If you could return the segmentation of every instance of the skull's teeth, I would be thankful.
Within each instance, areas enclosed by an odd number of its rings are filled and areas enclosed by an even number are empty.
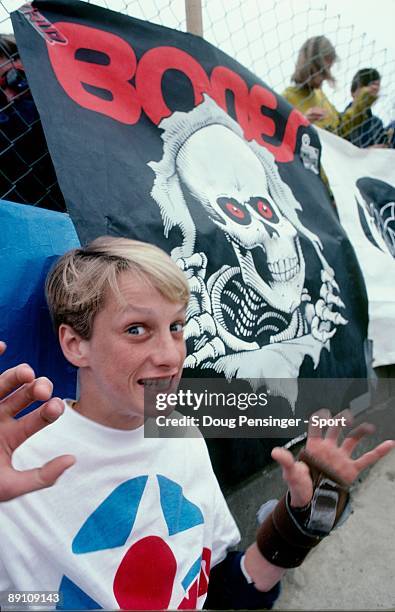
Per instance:
[[[268,261],[268,268],[272,276],[273,282],[286,282],[290,280],[300,272],[300,266],[296,257],[292,258],[282,259],[272,263]]]

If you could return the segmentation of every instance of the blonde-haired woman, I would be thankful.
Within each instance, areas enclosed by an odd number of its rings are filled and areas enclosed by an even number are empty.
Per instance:
[[[332,67],[338,58],[334,47],[326,36],[316,36],[307,39],[300,49],[294,72],[291,78],[294,85],[288,87],[282,94],[289,102],[304,114],[309,121],[317,126],[335,133],[340,136],[347,138],[351,131],[366,119],[367,111],[373,103],[377,97],[366,88],[362,88],[361,92],[354,100],[352,105],[343,113],[339,113],[323,91],[322,86],[326,80],[334,86],[335,80],[331,72]]]

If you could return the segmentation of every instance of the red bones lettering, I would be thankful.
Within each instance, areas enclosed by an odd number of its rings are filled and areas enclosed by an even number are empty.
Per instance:
[[[242,128],[246,139],[255,141],[272,152],[278,162],[288,162],[293,161],[298,127],[309,124],[306,118],[294,108],[289,115],[284,130],[282,142],[276,146],[264,138],[275,135],[276,125],[273,119],[263,113],[262,109],[276,110],[278,105],[276,96],[263,86],[255,84],[250,90],[242,77],[230,69],[223,66],[216,66],[209,77],[198,61],[186,52],[175,47],[163,46],[153,48],[144,53],[138,62],[133,48],[122,38],[112,33],[69,22],[58,22],[53,25],[69,40],[67,45],[47,45],[49,57],[57,79],[68,96],[82,107],[105,115],[124,124],[133,125],[139,121],[142,109],[155,125],[172,114],[163,97],[161,86],[164,73],[171,69],[180,71],[188,77],[193,88],[196,106],[203,101],[203,92],[213,98],[220,107],[227,112],[226,92],[230,90],[234,94],[236,119]],[[99,63],[84,60],[76,54],[80,49],[88,49],[98,53],[103,60]],[[95,89],[106,94],[97,96]],[[130,82],[134,77],[134,86]]]

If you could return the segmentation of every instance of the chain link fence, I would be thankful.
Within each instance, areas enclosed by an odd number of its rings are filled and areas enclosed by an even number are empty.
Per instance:
[[[339,111],[343,111],[351,100],[350,87],[352,78],[357,69],[374,66],[382,76],[380,96],[373,110],[387,125],[395,119],[395,81],[393,77],[395,65],[394,52],[386,49],[377,41],[331,11],[330,6],[316,1],[284,0],[201,0],[204,38],[243,64],[280,94],[289,85],[299,48],[311,36],[325,35],[332,43],[339,58],[332,71],[337,83],[333,89],[324,84],[324,92]],[[65,207],[42,131],[39,118],[29,94],[22,66],[18,61],[17,49],[4,48],[4,42],[0,51],[0,198],[62,211]],[[195,0],[95,0],[95,4],[142,19],[183,31],[187,29],[186,4],[189,9]],[[0,33],[13,33],[9,14],[20,6],[20,0],[0,0]],[[382,13],[383,24],[392,17]]]

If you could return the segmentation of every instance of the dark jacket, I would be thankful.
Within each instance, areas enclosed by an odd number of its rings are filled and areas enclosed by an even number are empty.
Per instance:
[[[367,118],[357,127],[347,134],[346,138],[356,146],[364,148],[377,144],[384,144],[388,142],[388,136],[386,130],[384,129],[383,122],[376,116],[372,112],[370,108],[365,111]],[[350,107],[350,103],[346,109]]]

